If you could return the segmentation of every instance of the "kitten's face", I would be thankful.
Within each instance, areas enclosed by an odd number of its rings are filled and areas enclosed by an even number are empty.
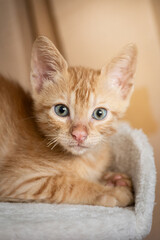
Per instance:
[[[94,149],[97,144],[105,142],[107,135],[110,135],[114,130],[114,123],[115,117],[111,107],[109,104],[108,94],[103,91],[103,88],[100,83],[100,72],[82,68],[70,68],[64,76],[63,80],[58,80],[57,84],[50,82],[41,93],[41,99],[36,103],[37,115],[41,128],[51,140],[51,148],[58,142],[66,149],[75,154],[81,154],[90,149]]]
[[[115,125],[117,120],[125,111],[128,105],[133,85],[131,80],[134,72],[134,65],[133,57],[130,57],[130,61],[121,58],[122,65],[120,65],[118,58],[111,63],[108,68],[104,67],[101,71],[97,71],[80,67],[69,67],[58,51],[50,41],[43,37],[37,39],[33,48],[32,63],[32,69],[31,80],[33,88],[33,97],[35,101],[35,105],[36,115],[41,129],[49,140],[50,138],[49,144],[53,150],[55,144],[60,144],[64,149],[69,151],[74,154],[82,154],[89,150],[93,149],[97,146],[106,142],[108,136],[112,134],[115,130]],[[132,54],[135,59],[135,50],[132,46]]]

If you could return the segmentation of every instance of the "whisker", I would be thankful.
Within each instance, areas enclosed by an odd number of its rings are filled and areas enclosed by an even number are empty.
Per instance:
[[[52,146],[51,150],[52,150],[57,146],[58,142],[54,142],[56,143]]]
[[[47,147],[49,147],[56,142],[57,142],[57,139],[53,139],[55,140],[51,140],[47,143]]]
[[[51,150],[53,150],[58,143],[58,136],[55,134],[47,134],[46,137],[47,135],[48,139],[47,147],[51,147]]]

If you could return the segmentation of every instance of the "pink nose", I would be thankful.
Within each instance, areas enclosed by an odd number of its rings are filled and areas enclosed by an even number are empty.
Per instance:
[[[82,125],[76,125],[78,126],[74,126],[71,133],[72,137],[79,143],[85,142],[84,141],[87,137],[88,136],[86,127]]]

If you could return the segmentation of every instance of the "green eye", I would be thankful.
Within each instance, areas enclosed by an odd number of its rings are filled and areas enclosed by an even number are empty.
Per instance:
[[[55,106],[54,109],[55,112],[58,116],[63,117],[69,116],[69,110],[65,105],[59,104]]]
[[[97,120],[101,120],[105,118],[107,115],[107,110],[103,108],[99,108],[95,109],[92,115],[93,118]]]

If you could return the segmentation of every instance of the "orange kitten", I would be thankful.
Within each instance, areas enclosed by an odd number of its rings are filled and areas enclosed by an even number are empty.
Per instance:
[[[0,77],[0,131],[1,135],[0,140],[0,201],[33,201],[55,203],[87,204],[107,206],[120,206],[124,207],[133,203],[133,197],[131,183],[130,179],[124,174],[107,172],[111,157],[109,152],[108,140],[109,136],[115,132],[117,120],[121,117],[128,107],[130,98],[133,90],[133,76],[135,71],[136,53],[136,48],[132,45],[128,45],[118,57],[114,59],[100,70],[96,70],[79,67],[68,67],[67,63],[52,43],[45,37],[38,37],[34,44],[32,54],[32,65],[31,77],[32,91],[32,98],[28,95],[17,85]]]

